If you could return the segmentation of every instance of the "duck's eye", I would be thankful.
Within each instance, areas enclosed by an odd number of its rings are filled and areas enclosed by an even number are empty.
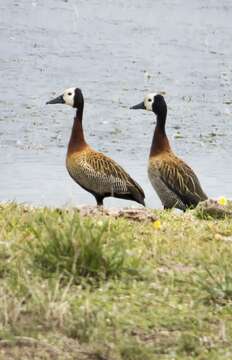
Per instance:
[[[70,92],[67,94],[70,96],[73,94]]]
[[[148,101],[149,102],[151,102],[153,100],[149,98]]]

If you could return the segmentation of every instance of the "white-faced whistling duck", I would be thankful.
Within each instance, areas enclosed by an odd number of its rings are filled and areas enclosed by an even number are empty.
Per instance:
[[[77,109],[74,121],[66,158],[66,167],[71,177],[84,189],[92,194],[95,198],[98,206],[103,205],[103,199],[110,196],[135,201],[145,206],[144,200],[145,196],[141,187],[125,172],[123,168],[110,158],[101,153],[94,150],[86,143],[83,130],[82,123],[84,104],[84,100],[82,92],[79,88],[70,88],[65,90],[63,94],[56,98],[46,103],[49,104],[55,104],[60,103],[69,105]]]
[[[156,116],[156,125],[150,150],[148,173],[149,178],[152,185],[156,191],[165,209],[176,207],[184,211],[188,208],[195,207],[199,202],[207,199],[206,195],[203,191],[196,175],[188,165],[174,154],[170,146],[165,130],[165,125],[167,114],[167,106],[164,98],[162,95],[153,93],[146,96],[143,102],[131,107],[131,109],[142,109],[150,111],[153,111]]]

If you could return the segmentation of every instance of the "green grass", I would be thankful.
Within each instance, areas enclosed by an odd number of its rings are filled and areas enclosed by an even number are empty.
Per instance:
[[[96,218],[81,218],[75,210],[30,209],[14,204],[0,205],[0,359],[105,359],[110,360],[203,359],[232,359],[232,223],[230,219],[220,220],[201,220],[191,211],[182,214],[168,211],[155,211],[161,222],[161,229],[155,229],[151,223],[140,223],[126,220],[100,217]]]

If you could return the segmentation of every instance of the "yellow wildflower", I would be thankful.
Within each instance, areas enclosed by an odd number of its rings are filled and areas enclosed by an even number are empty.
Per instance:
[[[223,206],[226,206],[228,201],[227,200],[225,197],[221,197],[218,199],[218,203]]]
[[[157,220],[153,222],[153,225],[154,229],[159,230],[160,230],[161,226],[161,224],[160,220]]]

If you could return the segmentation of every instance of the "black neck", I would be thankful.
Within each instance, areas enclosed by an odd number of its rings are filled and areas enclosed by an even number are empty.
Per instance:
[[[78,105],[78,107],[76,111],[76,115],[75,119],[76,119],[82,124],[83,113],[84,107],[84,102],[82,102],[82,103]]]
[[[167,109],[165,108],[161,109],[160,109],[159,113],[157,115],[157,122],[156,127],[160,129],[161,133],[164,133],[162,134],[166,135],[165,127],[167,114]]]

